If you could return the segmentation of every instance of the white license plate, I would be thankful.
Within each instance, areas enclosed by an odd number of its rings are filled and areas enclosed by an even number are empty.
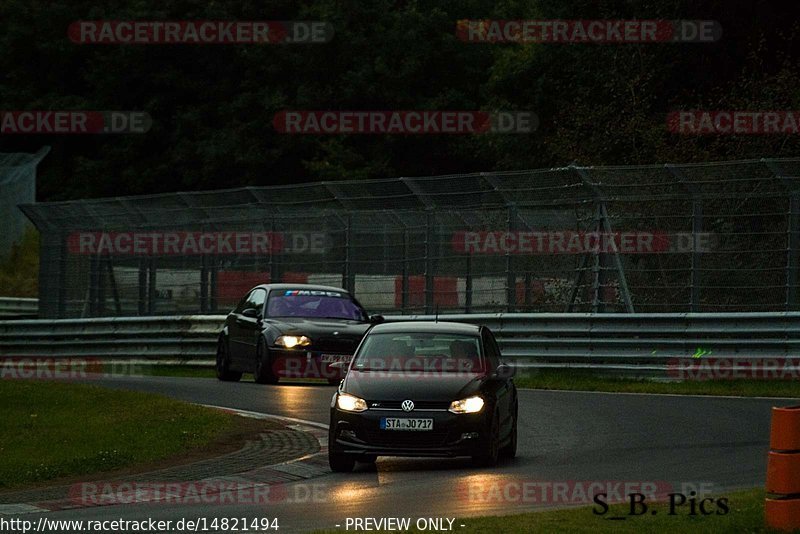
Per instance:
[[[342,362],[349,363],[351,357],[350,355],[330,354],[321,354],[321,363],[329,363]]]
[[[381,418],[380,423],[380,428],[384,430],[398,430],[421,431],[426,431],[433,430],[433,419],[409,418]]]

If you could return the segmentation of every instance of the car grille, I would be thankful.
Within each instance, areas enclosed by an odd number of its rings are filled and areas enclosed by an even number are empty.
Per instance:
[[[350,338],[334,337],[331,336],[327,337],[321,337],[314,340],[312,349],[317,351],[324,352],[347,354],[353,354],[357,346],[359,340]]]
[[[447,410],[451,403],[444,401],[418,401],[414,401],[414,411],[427,410]],[[376,401],[368,401],[368,406],[372,409],[381,410],[379,409],[396,410],[401,410],[402,400],[396,401],[384,401],[378,400]]]
[[[445,444],[447,439],[448,431],[425,431],[421,432],[409,431],[395,431],[367,430],[365,432],[366,442],[371,445],[380,447],[423,448],[439,447]]]

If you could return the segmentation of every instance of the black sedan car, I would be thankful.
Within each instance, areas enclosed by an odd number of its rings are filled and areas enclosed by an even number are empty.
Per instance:
[[[380,316],[370,317],[356,299],[343,289],[326,286],[290,284],[266,284],[255,287],[246,294],[227,318],[218,340],[216,360],[216,375],[222,381],[239,381],[244,373],[253,373],[257,383],[274,384],[282,377],[293,378],[326,378],[331,383],[338,383],[344,374],[343,369],[330,366],[337,362],[348,362],[369,326],[381,320]]]
[[[478,465],[490,466],[496,464],[500,456],[512,457],[516,455],[518,407],[517,389],[513,381],[513,368],[501,363],[499,348],[491,331],[485,327],[454,323],[410,321],[379,324],[366,334],[350,364],[347,374],[332,399],[329,432],[329,461],[332,471],[346,472],[353,469],[355,461],[372,462],[379,456],[471,456]]]

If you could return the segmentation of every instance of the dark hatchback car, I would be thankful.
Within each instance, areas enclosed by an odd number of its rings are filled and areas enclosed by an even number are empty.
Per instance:
[[[478,465],[490,466],[496,464],[500,456],[512,457],[516,456],[518,408],[517,390],[513,380],[514,369],[500,362],[500,350],[489,328],[466,324],[410,321],[377,325],[367,333],[350,364],[347,374],[332,399],[329,432],[329,461],[331,470],[345,472],[353,469],[355,461],[372,462],[379,456],[471,456]]]
[[[264,284],[251,289],[228,316],[218,340],[216,360],[216,372],[218,379],[226,381],[239,381],[244,373],[253,373],[256,383],[275,384],[281,378],[326,378],[331,383],[338,383],[344,374],[343,369],[330,366],[335,362],[348,363],[364,334],[371,324],[383,319],[379,316],[370,318],[362,306],[346,290],[327,286],[292,284]]]

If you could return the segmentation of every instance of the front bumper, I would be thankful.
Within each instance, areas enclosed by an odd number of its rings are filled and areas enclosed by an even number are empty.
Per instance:
[[[453,414],[447,411],[419,410],[412,412],[372,409],[359,413],[344,412],[333,406],[331,410],[331,419],[329,445],[334,452],[363,456],[455,457],[475,455],[482,450],[487,427],[484,413],[470,414]],[[433,429],[428,431],[414,431],[382,430],[379,423],[383,417],[396,418],[433,418]]]

